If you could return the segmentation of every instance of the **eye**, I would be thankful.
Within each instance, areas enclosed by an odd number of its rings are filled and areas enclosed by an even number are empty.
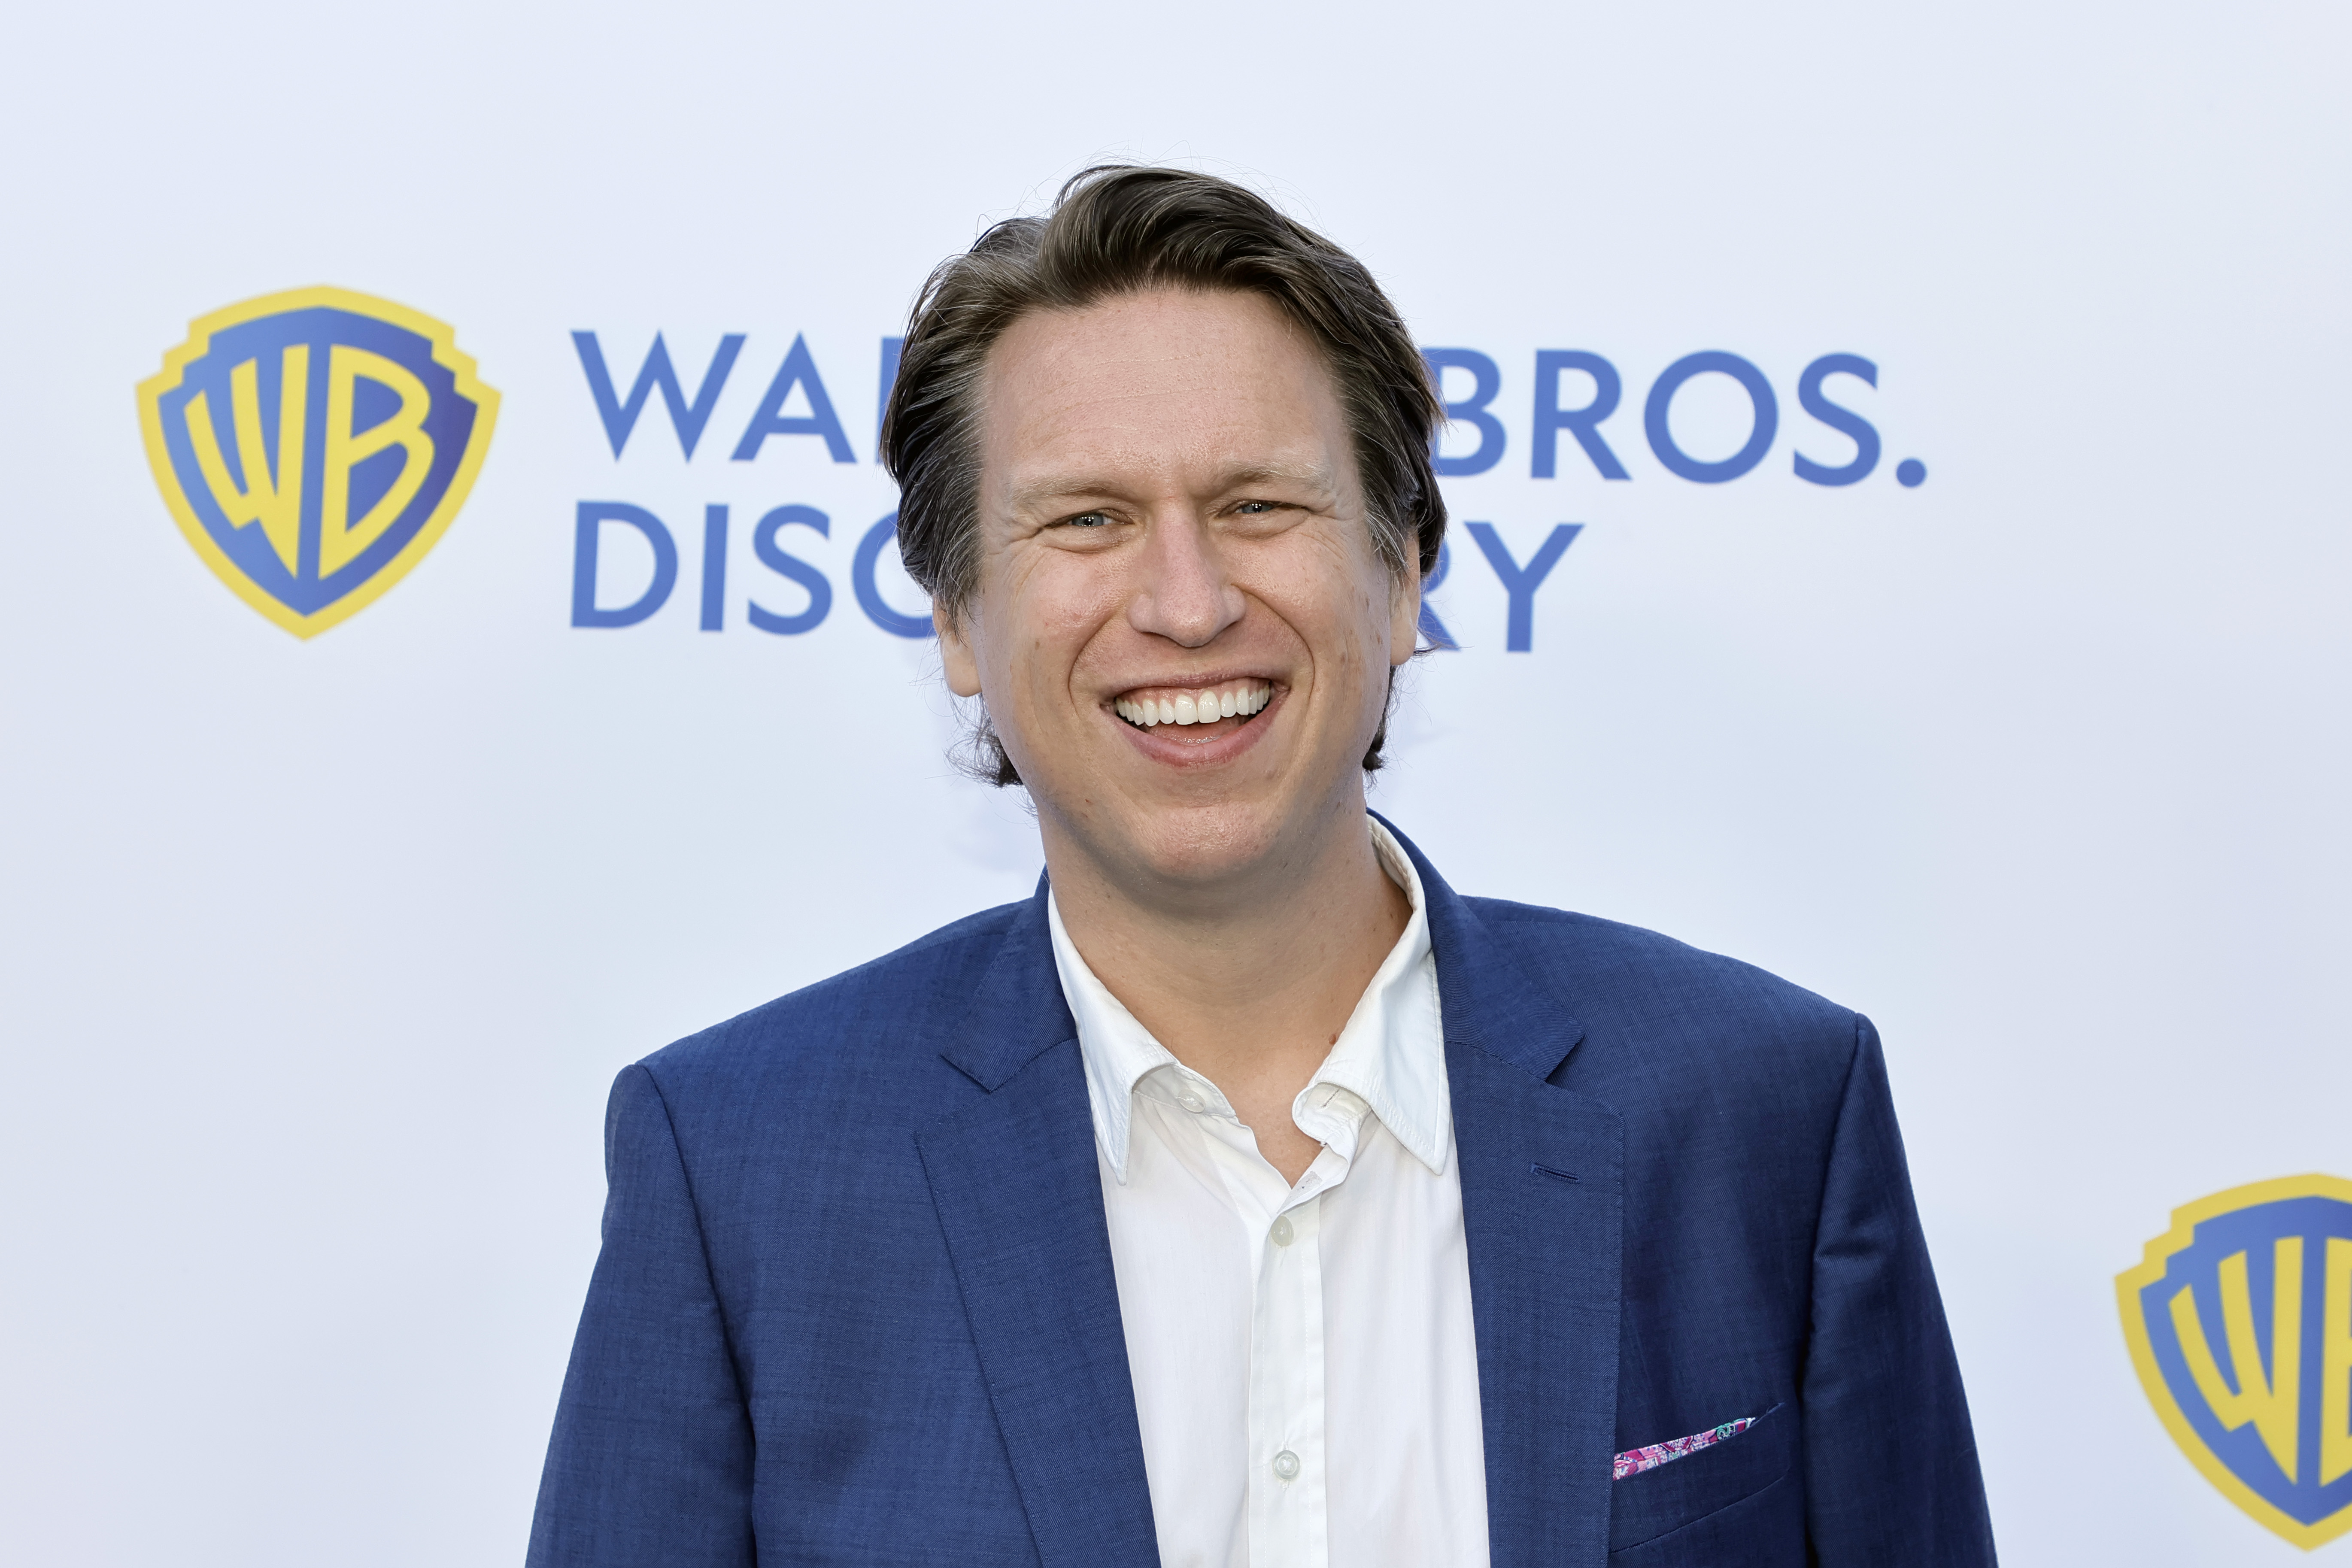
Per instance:
[[[1255,499],[1234,502],[1228,509],[1227,515],[1238,519],[1279,518],[1298,512],[1300,509],[1296,502]]]
[[[1061,526],[1082,528],[1099,528],[1110,526],[1113,520],[1107,514],[1096,510],[1078,514],[1062,520]]]

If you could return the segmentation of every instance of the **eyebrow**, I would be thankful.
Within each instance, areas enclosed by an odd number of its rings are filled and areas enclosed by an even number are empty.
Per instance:
[[[1052,476],[1011,489],[1005,497],[1005,504],[1015,511],[1086,497],[1109,497],[1126,493],[1126,486],[1102,479]],[[1265,482],[1298,483],[1329,494],[1337,489],[1331,469],[1321,464],[1253,463],[1236,467],[1223,473],[1215,489],[1222,492]]]

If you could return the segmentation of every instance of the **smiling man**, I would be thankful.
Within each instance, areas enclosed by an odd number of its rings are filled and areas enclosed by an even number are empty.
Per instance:
[[[949,685],[982,701],[994,775],[1034,801],[1048,870],[1037,894],[660,1051],[620,1075],[608,1119],[605,1237],[559,1411],[530,1547],[533,1564],[985,1563],[1229,1565],[1982,1565],[1993,1556],[1963,1395],[1910,1196],[1876,1038],[1865,1019],[1751,968],[1592,918],[1460,897],[1364,800],[1445,521],[1427,454],[1442,413],[1405,328],[1361,264],[1233,184],[1172,170],[1114,168],[1074,180],[1049,217],[1003,223],[936,272],[916,309],[885,428],[908,570],[931,592]]]

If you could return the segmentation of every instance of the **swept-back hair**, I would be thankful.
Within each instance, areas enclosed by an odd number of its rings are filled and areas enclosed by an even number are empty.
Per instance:
[[[1447,520],[1431,466],[1431,446],[1444,414],[1423,361],[1398,313],[1362,263],[1242,186],[1213,175],[1155,167],[1103,164],[1071,178],[1047,216],[1004,220],[933,271],[915,303],[880,433],[881,460],[901,489],[897,537],[905,571],[959,624],[977,589],[980,556],[978,422],[980,385],[990,349],[1013,322],[1035,310],[1082,309],[1104,299],[1160,288],[1255,293],[1270,300],[1319,347],[1348,423],[1373,549],[1398,578],[1433,570]],[[1019,780],[992,733],[982,731],[983,771],[1003,784]],[[1385,722],[1363,765],[1380,767]]]

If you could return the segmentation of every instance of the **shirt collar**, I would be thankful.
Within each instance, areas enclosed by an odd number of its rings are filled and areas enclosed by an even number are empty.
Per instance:
[[[1423,891],[1411,858],[1381,823],[1366,819],[1381,868],[1406,895],[1412,907],[1407,926],[1373,977],[1327,1058],[1294,1102],[1293,1114],[1302,1130],[1351,1158],[1365,1112],[1374,1115],[1403,1146],[1433,1173],[1443,1174],[1451,1154],[1453,1132],[1436,979]],[[1134,1095],[1143,1079],[1164,1069],[1214,1094],[1213,1086],[1178,1063],[1094,974],[1071,942],[1049,888],[1046,913],[1060,984],[1077,1027],[1097,1138],[1119,1183],[1125,1184]]]

